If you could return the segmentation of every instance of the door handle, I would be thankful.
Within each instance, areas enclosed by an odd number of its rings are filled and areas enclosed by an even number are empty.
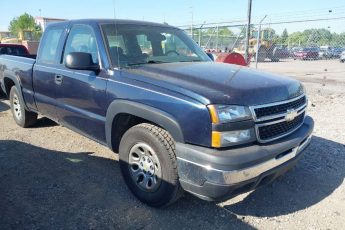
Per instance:
[[[55,75],[55,82],[57,85],[61,85],[63,81],[63,76],[59,75]]]

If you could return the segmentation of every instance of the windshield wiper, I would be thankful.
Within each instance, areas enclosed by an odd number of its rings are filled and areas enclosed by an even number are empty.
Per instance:
[[[197,59],[195,60],[182,60],[178,62],[205,62],[203,60]]]
[[[168,63],[168,62],[159,61],[155,60],[150,60],[146,62],[142,62],[132,63],[127,64],[127,66],[134,66],[138,65],[153,64]]]
[[[169,63],[173,63],[175,62],[167,62],[156,60],[150,60],[146,62],[141,62],[131,63],[127,64],[127,67],[133,66],[137,66],[149,64],[154,64]],[[195,60],[184,60],[176,61],[175,63],[178,62],[204,62],[203,60],[197,59]]]

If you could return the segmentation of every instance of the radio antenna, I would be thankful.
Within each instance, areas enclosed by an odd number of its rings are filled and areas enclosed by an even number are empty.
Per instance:
[[[118,35],[117,26],[117,22],[116,7],[116,0],[113,0],[113,7],[114,21],[115,33],[115,37],[119,36]],[[120,63],[119,46],[116,46],[116,53],[117,57],[114,58],[117,58],[117,68],[120,69]]]
[[[115,1],[117,0],[113,0],[113,11],[115,21],[116,19],[116,7],[115,9],[116,2]]]

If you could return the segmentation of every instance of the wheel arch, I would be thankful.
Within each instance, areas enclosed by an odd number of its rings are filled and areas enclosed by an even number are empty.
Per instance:
[[[180,142],[184,142],[183,133],[180,126],[176,120],[169,114],[165,112],[154,107],[139,103],[131,101],[123,100],[114,100],[110,105],[107,111],[106,118],[106,140],[107,144],[114,152],[118,152],[119,143],[124,132],[133,126],[140,123],[146,122],[154,124],[166,130],[172,136],[175,141]],[[135,122],[128,122],[129,124],[119,130],[118,129],[123,121],[127,119],[128,117],[135,118]]]
[[[28,109],[25,102],[24,98],[20,81],[21,80],[14,76],[8,76],[8,75],[3,78],[3,88],[5,89],[5,93],[9,98],[11,88],[15,85],[19,93],[19,95],[24,103],[24,107],[27,109]]]
[[[18,85],[19,87],[19,82],[15,77],[5,76],[3,79],[3,85],[6,95],[9,96],[10,91],[13,86],[17,86],[15,87],[19,88]]]

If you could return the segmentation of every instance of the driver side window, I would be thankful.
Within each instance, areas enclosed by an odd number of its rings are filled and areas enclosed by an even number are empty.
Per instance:
[[[80,52],[91,53],[94,64],[99,64],[98,56],[98,52],[95,35],[94,34],[92,30],[89,26],[81,25],[76,25],[74,26],[73,26],[70,32],[66,43],[64,52],[63,61],[64,62],[67,55],[72,52]]]

